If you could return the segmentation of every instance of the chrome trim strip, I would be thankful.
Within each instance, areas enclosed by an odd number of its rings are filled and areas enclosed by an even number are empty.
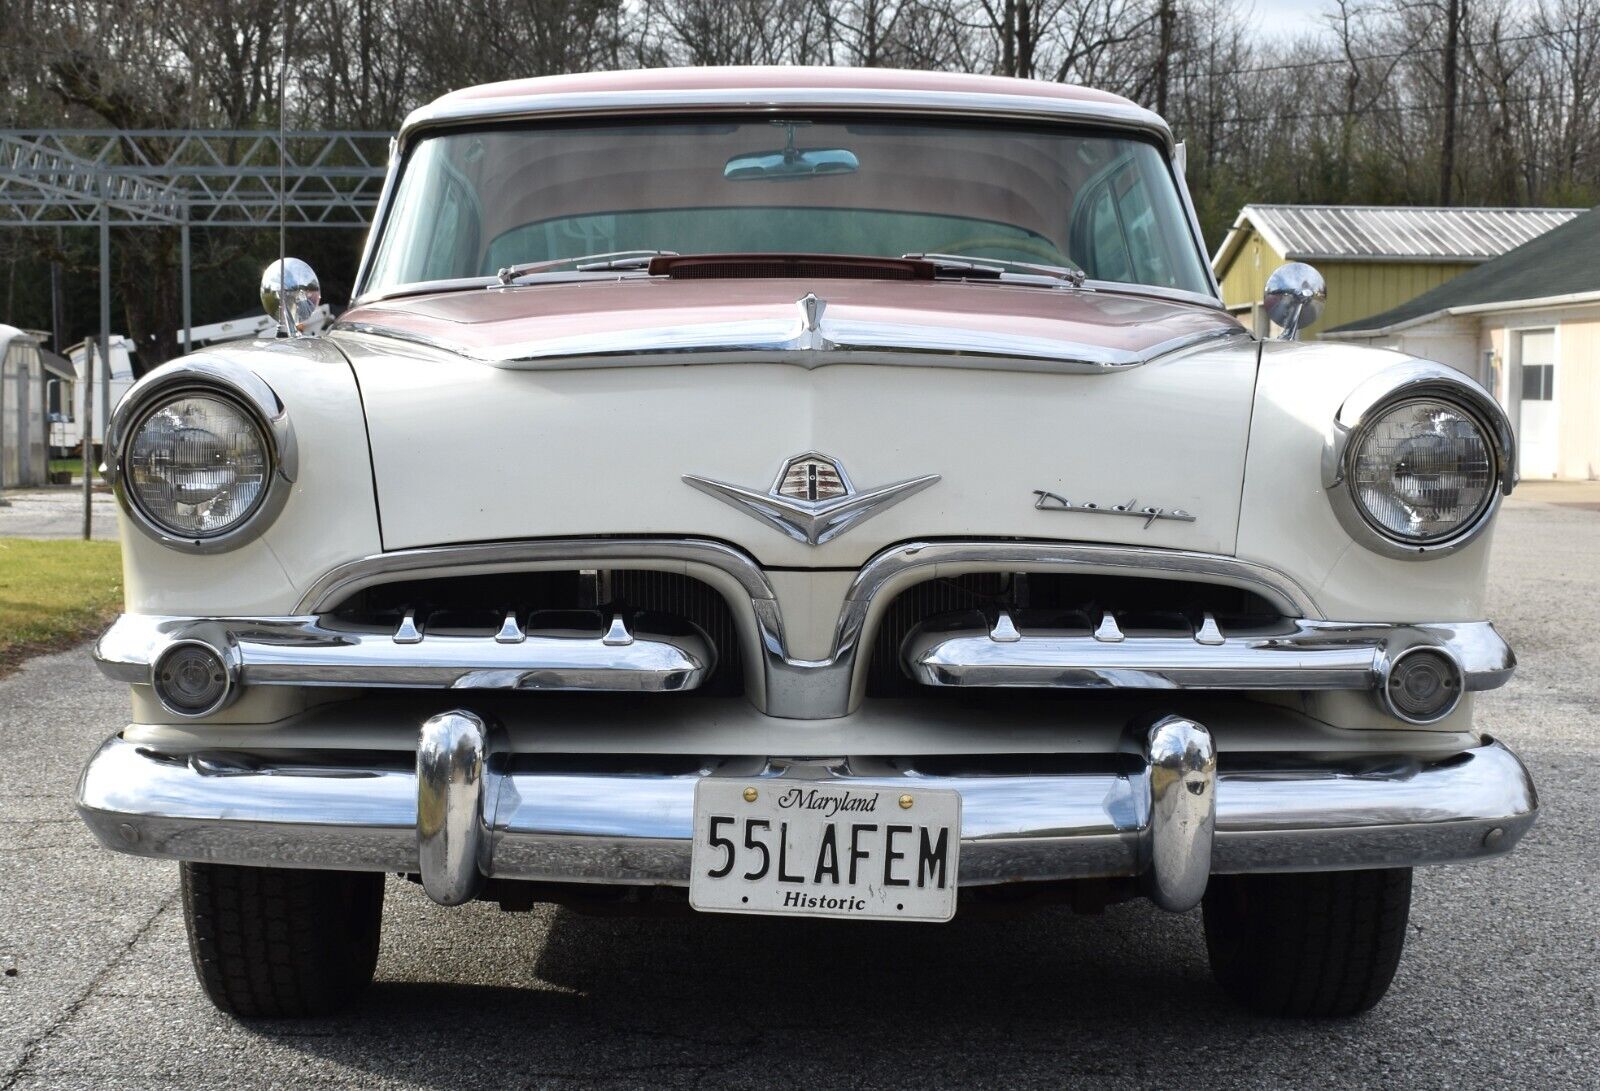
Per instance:
[[[397,187],[402,159],[399,138],[397,134],[389,140],[387,161],[384,179],[374,210],[374,215],[364,240],[353,285],[351,307],[356,305],[360,286],[365,284],[367,276],[376,257],[377,243],[380,236],[378,228],[387,218]]]
[[[414,343],[483,364],[512,370],[771,363],[814,369],[834,365],[869,363],[892,366],[941,367],[1067,374],[1100,374],[1133,368],[1210,342],[1251,336],[1243,327],[1226,326],[1180,335],[1138,352],[976,330],[824,319],[818,331],[776,319],[686,325],[635,331],[609,332],[602,330],[572,338],[542,341],[508,348],[504,355],[490,357],[472,352],[469,347],[382,323],[350,322],[335,327],[341,331]]]
[[[1104,127],[1137,129],[1156,137],[1171,154],[1173,140],[1168,126],[1157,114],[1131,103],[978,92],[836,87],[758,87],[633,91],[607,91],[498,97],[488,99],[444,98],[414,110],[403,123],[398,136],[402,148],[418,131],[470,121],[510,121],[567,116],[623,116],[736,112],[755,113],[809,109],[842,113],[909,113],[961,117],[1035,119],[1077,122]]]
[[[1260,594],[1287,616],[1319,618],[1322,611],[1310,594],[1291,577],[1265,565],[1228,556],[1154,547],[1039,541],[1005,541],[985,542],[919,541],[890,547],[869,560],[853,583],[847,599],[854,602],[870,601],[912,573],[930,578],[975,571],[1077,571],[1127,575],[1160,574],[1186,576],[1205,582],[1241,587]]]
[[[775,599],[776,594],[759,564],[745,552],[712,539],[615,538],[611,539],[555,539],[426,547],[375,554],[340,565],[321,576],[305,591],[295,609],[296,614],[315,614],[330,609],[354,592],[402,575],[413,579],[486,572],[558,568],[674,570],[674,565],[687,564],[711,568],[733,579],[750,599]]]
[[[169,756],[111,737],[92,757],[79,780],[78,812],[107,848],[142,856],[250,865],[418,872],[418,777],[408,754],[389,763],[311,764],[292,757],[237,753]],[[1538,804],[1533,784],[1517,756],[1496,741],[1440,760],[1221,757],[1215,776],[1215,830],[1209,873],[1405,866],[1486,858],[1508,852],[1535,820]],[[708,759],[698,773],[596,773],[515,769],[485,774],[479,871],[495,877],[581,882],[683,885],[687,883],[695,781],[710,774],[755,777],[817,776],[819,763],[755,759]],[[825,762],[823,775],[872,785],[953,788],[963,794],[961,885],[1147,873],[1154,849],[1150,772],[943,776],[880,758]],[[1189,898],[1200,868],[1189,868],[1202,846],[1163,834]],[[1179,763],[1204,784],[1204,748]],[[1191,822],[1203,807],[1175,816]]]
[[[931,568],[967,571],[1081,570],[1118,574],[1175,574],[1256,591],[1288,616],[1321,617],[1316,601],[1291,577],[1265,565],[1222,555],[1153,547],[1029,541],[971,542],[923,541],[892,546],[872,557],[856,576],[846,599],[853,602],[868,601],[909,573]],[[760,565],[744,551],[711,539],[557,539],[425,547],[376,554],[340,565],[322,576],[302,595],[295,612],[302,615],[327,610],[356,590],[402,575],[410,578],[545,566],[661,569],[668,562],[684,562],[712,567],[734,579],[751,599],[776,599],[776,594]]]
[[[106,429],[103,470],[124,513],[141,533],[171,548],[192,553],[209,554],[226,552],[252,541],[268,528],[281,510],[298,475],[298,446],[286,407],[271,386],[255,372],[232,362],[189,356],[156,369],[136,382],[113,409]],[[128,489],[123,461],[133,431],[157,402],[188,392],[217,395],[237,404],[254,419],[266,443],[269,469],[264,496],[242,523],[223,533],[197,538],[177,537],[146,516]]]
[[[1181,197],[1190,231],[1200,249],[1206,277],[1218,304],[1222,305],[1220,284],[1205,244],[1204,233],[1187,184],[1186,169],[1186,147],[1181,141],[1173,145],[1168,161]]]
[[[1509,679],[1516,663],[1512,651],[1490,623],[1387,625],[1293,619],[1269,628],[1223,635],[1213,620],[1191,635],[1126,635],[1108,612],[1095,632],[1033,629],[1011,617],[1017,638],[998,643],[979,615],[953,629],[937,621],[911,631],[904,646],[903,662],[911,677],[928,686],[1088,689],[1291,690],[1372,690],[1380,694],[1393,663],[1422,647],[1438,650],[1462,667],[1465,691],[1495,689]]]
[[[316,617],[263,618],[214,620],[123,614],[98,641],[94,655],[103,673],[113,679],[136,684],[152,683],[152,668],[173,644],[199,643],[230,656],[242,685],[610,692],[672,692],[696,689],[714,668],[718,654],[700,636],[635,633],[626,643],[614,639],[614,633],[590,637],[532,631],[516,642],[501,641],[500,634],[482,637],[415,633],[414,638],[328,628]]]
[[[1473,542],[1492,522],[1502,496],[1510,496],[1518,480],[1516,437],[1507,413],[1487,390],[1461,371],[1437,362],[1410,359],[1373,375],[1355,388],[1342,404],[1325,439],[1322,461],[1322,483],[1341,525],[1358,543],[1384,556],[1413,561],[1448,555]],[[1479,422],[1495,454],[1498,491],[1475,519],[1448,538],[1426,543],[1404,543],[1381,532],[1362,514],[1348,481],[1359,438],[1375,416],[1396,403],[1419,397],[1439,398],[1459,405]]]

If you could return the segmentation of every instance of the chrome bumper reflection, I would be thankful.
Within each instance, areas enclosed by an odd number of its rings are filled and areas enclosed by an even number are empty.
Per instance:
[[[1459,665],[1465,691],[1496,689],[1510,679],[1517,661],[1509,646],[1489,622],[1401,625],[1381,625],[1294,619],[1253,629],[1224,632],[1208,613],[1190,632],[1122,630],[1112,614],[1076,629],[1032,627],[1002,612],[994,624],[980,624],[982,617],[965,617],[924,625],[907,636],[903,658],[908,673],[924,685],[949,687],[1104,688],[1253,690],[1370,689],[1380,684],[1385,663],[1410,647],[1436,647]]]
[[[715,666],[716,652],[701,634],[632,631],[620,616],[590,632],[566,628],[540,629],[537,614],[524,625],[510,614],[495,636],[471,636],[424,632],[409,613],[393,634],[331,628],[315,617],[210,619],[123,614],[98,641],[94,654],[101,671],[112,680],[148,685],[163,652],[175,642],[191,639],[205,643],[236,664],[239,681],[245,685],[623,692],[660,692],[696,689]]]
[[[239,864],[421,873],[428,890],[443,901],[463,900],[481,877],[684,886],[689,876],[695,783],[704,776],[954,789],[962,794],[962,885],[1141,875],[1159,904],[1179,910],[1197,902],[1209,874],[1406,866],[1483,858],[1509,851],[1534,821],[1538,803],[1527,771],[1511,751],[1494,740],[1443,760],[1217,757],[1204,726],[1171,716],[1138,734],[1139,751],[1120,768],[1086,766],[1082,771],[933,773],[890,759],[807,761],[743,758],[707,760],[692,768],[607,773],[497,752],[482,720],[464,710],[432,719],[415,757],[314,764],[284,756],[229,754],[164,755],[113,737],[90,759],[79,784],[79,812],[107,848],[152,857]],[[479,774],[473,756],[487,754]]]

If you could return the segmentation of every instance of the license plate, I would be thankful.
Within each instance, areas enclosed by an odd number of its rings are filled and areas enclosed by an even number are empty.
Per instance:
[[[941,789],[841,787],[829,783],[705,778],[696,786],[690,903],[698,911],[946,922],[955,914],[960,829],[960,793]]]

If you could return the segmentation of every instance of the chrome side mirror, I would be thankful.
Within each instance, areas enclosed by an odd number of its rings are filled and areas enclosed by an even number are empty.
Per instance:
[[[1281,339],[1297,340],[1301,331],[1315,323],[1322,313],[1327,297],[1326,283],[1322,275],[1312,266],[1298,262],[1290,262],[1277,268],[1266,282],[1263,300],[1264,310],[1270,321],[1282,329]]]
[[[280,337],[300,336],[304,325],[314,315],[321,303],[320,283],[315,273],[307,263],[297,258],[285,258],[270,264],[263,273],[260,288],[261,301],[266,314],[278,322]]]

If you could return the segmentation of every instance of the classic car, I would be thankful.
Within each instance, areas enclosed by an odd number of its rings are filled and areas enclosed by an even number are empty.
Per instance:
[[[1496,400],[1458,370],[1392,352],[1298,340],[1325,296],[1314,269],[1287,266],[1269,280],[1264,306],[1285,337],[1260,337],[1221,305],[1169,126],[1133,102],[1088,89],[998,78],[873,70],[750,68],[555,76],[453,92],[412,114],[401,129],[349,307],[321,337],[301,334],[322,293],[305,263],[280,259],[262,281],[281,335],[197,352],[145,376],[116,408],[106,459],[124,524],[126,610],[96,645],[99,668],[131,688],[132,712],[86,764],[79,813],[109,850],[178,861],[194,966],[210,1000],[240,1017],[326,1013],[373,979],[387,873],[411,879],[437,904],[786,915],[926,923],[1052,904],[1091,914],[1138,896],[1177,914],[1201,908],[1213,976],[1241,1005],[1272,1014],[1327,1016],[1363,1011],[1386,992],[1402,951],[1415,866],[1480,860],[1510,851],[1536,818],[1535,788],[1512,750],[1473,729],[1473,696],[1508,680],[1516,660],[1483,612],[1491,523],[1515,481],[1514,436]]]

